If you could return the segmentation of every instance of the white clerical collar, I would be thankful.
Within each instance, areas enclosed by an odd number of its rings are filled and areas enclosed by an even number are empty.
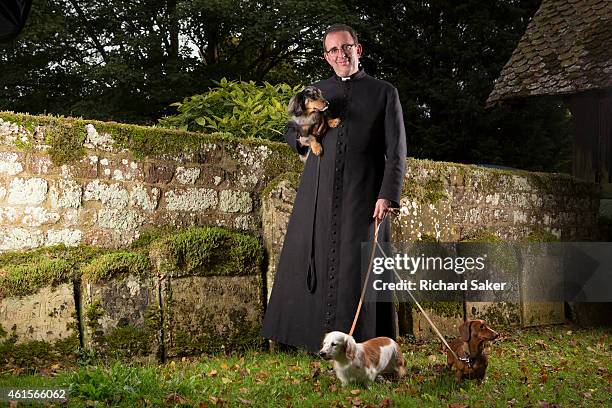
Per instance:
[[[351,79],[350,75],[349,77],[341,77],[339,78],[343,81],[347,81]]]

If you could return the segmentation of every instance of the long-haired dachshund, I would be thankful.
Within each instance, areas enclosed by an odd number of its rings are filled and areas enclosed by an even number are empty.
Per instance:
[[[363,384],[369,381],[374,381],[379,374],[400,378],[406,374],[406,363],[399,347],[395,341],[387,337],[379,337],[357,344],[352,336],[338,331],[333,331],[325,335],[319,355],[324,358],[333,360],[334,371],[341,382],[343,386],[353,382]]]
[[[301,145],[305,146],[309,146],[311,151],[316,155],[320,155],[322,152],[321,140],[329,127],[336,128],[340,122],[340,118],[332,119],[327,117],[328,112],[327,109],[329,105],[328,101],[323,98],[321,90],[313,86],[308,86],[292,97],[288,106],[288,111],[293,121],[299,125],[300,133],[298,140]],[[308,151],[305,155],[299,155],[304,162],[308,155]]]
[[[495,331],[483,320],[466,320],[459,328],[460,337],[451,342],[450,346],[460,360],[457,360],[448,350],[446,351],[448,367],[455,370],[455,377],[458,383],[464,378],[482,380],[485,375],[488,363],[487,357],[484,351],[485,342],[496,339],[500,334]]]

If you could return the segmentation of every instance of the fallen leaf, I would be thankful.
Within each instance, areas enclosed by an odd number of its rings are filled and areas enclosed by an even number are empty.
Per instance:
[[[546,350],[548,347],[546,343],[542,340],[536,340],[535,343],[540,346],[543,350]]]
[[[172,394],[167,395],[164,397],[164,401],[169,404],[183,404],[187,403],[187,400],[179,394],[174,393]]]
[[[207,374],[208,377],[213,377],[217,375],[218,374],[217,370],[213,370],[208,373]]]
[[[238,400],[241,404],[246,405],[251,405],[253,404],[252,401],[244,399],[239,397]]]
[[[349,392],[353,395],[359,395],[361,392],[362,391],[358,389],[354,389]]]
[[[384,398],[379,405],[379,408],[388,408],[393,406],[393,401],[389,398]]]
[[[223,378],[221,380],[223,384],[228,384],[232,382],[232,380],[226,377],[221,377]]]
[[[448,405],[449,408],[466,408],[469,406],[459,403],[453,403]]]
[[[229,367],[226,363],[222,363],[220,366],[221,369],[227,370]]]
[[[589,392],[586,392],[581,394],[584,398],[591,398],[592,396],[593,395]]]
[[[548,375],[546,373],[542,373],[540,377],[540,383],[545,383],[548,379]]]
[[[206,402],[203,401],[199,403],[198,407],[201,408],[208,408],[209,406],[210,405]]]

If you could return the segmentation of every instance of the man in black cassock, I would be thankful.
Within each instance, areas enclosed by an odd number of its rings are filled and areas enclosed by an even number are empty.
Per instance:
[[[397,90],[390,84],[367,75],[359,66],[362,48],[353,29],[345,25],[334,25],[327,30],[323,38],[324,56],[336,74],[330,78],[316,83],[329,103],[331,117],[341,117],[341,126],[328,130],[322,142],[323,152],[320,157],[309,153],[301,179],[280,257],[274,284],[263,324],[262,336],[280,343],[318,351],[325,333],[335,330],[349,332],[361,292],[361,242],[373,242],[375,217],[381,219],[390,207],[399,206],[406,161],[406,140],[401,107]],[[396,321],[392,303],[368,302],[363,305],[354,335],[358,342],[378,336],[396,337]],[[289,122],[285,134],[286,143],[303,155],[307,149],[296,140],[298,133],[295,123]],[[379,232],[379,242],[390,241],[389,221],[384,221]]]

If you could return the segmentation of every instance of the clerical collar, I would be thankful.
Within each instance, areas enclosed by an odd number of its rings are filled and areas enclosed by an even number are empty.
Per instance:
[[[364,70],[362,69],[360,69],[360,70],[348,77],[341,77],[337,75],[336,76],[339,80],[344,81],[342,82],[354,79],[358,79],[363,77],[366,75]]]

